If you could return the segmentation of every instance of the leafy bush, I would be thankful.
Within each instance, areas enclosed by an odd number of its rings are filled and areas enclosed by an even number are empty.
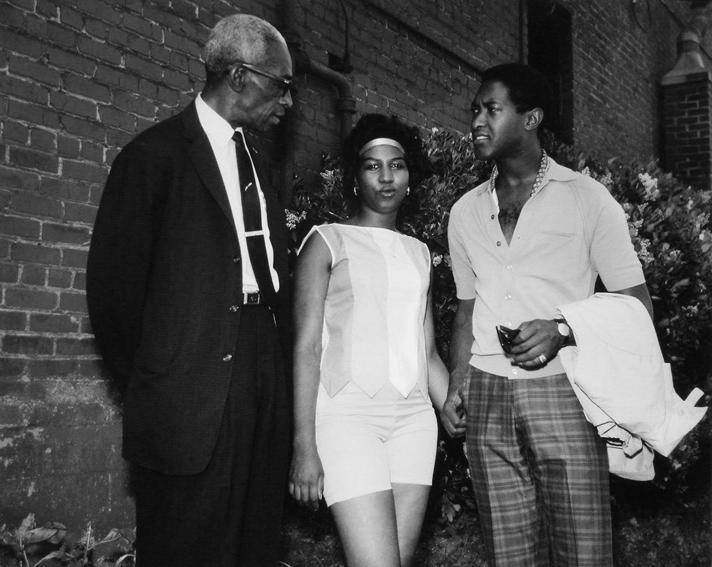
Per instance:
[[[542,141],[550,155],[560,163],[595,178],[608,188],[626,212],[633,243],[643,265],[655,310],[655,321],[664,355],[672,365],[676,390],[685,397],[694,385],[709,389],[712,352],[712,235],[710,221],[712,210],[712,192],[693,189],[661,170],[656,163],[626,163],[616,158],[601,163],[545,134]],[[451,324],[456,304],[446,233],[450,207],[462,195],[487,178],[491,167],[475,159],[469,138],[434,128],[424,140],[434,173],[412,193],[399,221],[399,229],[426,242],[430,247],[434,271],[434,301],[437,342],[443,358],[447,357]],[[656,460],[657,479],[651,483],[637,483],[660,509],[686,511],[689,507],[706,508],[709,497],[709,450],[712,437],[710,423],[708,418],[680,444],[669,459]],[[317,187],[296,186],[293,207],[289,214],[295,246],[312,225],[343,220],[347,215],[341,195],[341,173],[338,159],[325,155],[321,186]],[[458,443],[446,439],[442,444],[434,489],[435,507],[443,518],[451,520],[461,512],[472,508],[471,491],[466,480],[466,464]],[[613,490],[620,521],[630,519],[642,505],[625,496],[633,492],[629,485],[614,479]]]
[[[135,539],[135,534],[125,534],[113,528],[104,538],[98,540],[90,522],[79,537],[69,532],[62,523],[53,522],[37,527],[34,514],[29,514],[16,529],[11,529],[4,525],[0,526],[0,567],[48,567],[52,566],[77,567],[130,567],[134,565],[133,543]]]

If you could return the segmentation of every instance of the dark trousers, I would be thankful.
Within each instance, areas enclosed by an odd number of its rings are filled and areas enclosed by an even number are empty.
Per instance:
[[[467,394],[467,452],[489,565],[508,567],[604,567],[612,565],[612,534],[609,495],[608,463],[605,444],[588,422],[565,374],[542,378],[513,380],[472,369]]]
[[[272,567],[277,564],[280,548],[280,527],[286,487],[291,413],[289,385],[286,381],[277,333],[271,312],[265,306],[244,306],[229,393],[216,446],[207,468],[197,475],[171,476],[136,466],[134,473],[137,520],[137,567]]]

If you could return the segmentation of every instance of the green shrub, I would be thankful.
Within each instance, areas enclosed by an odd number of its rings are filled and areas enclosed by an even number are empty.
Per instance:
[[[12,529],[5,525],[0,526],[0,567],[47,567],[54,566],[75,567],[130,567],[134,565],[134,551],[135,531],[125,533],[113,528],[99,540],[90,522],[82,534],[78,536],[70,531],[61,523],[51,522],[41,526],[36,526],[35,515],[30,512],[16,529]]]

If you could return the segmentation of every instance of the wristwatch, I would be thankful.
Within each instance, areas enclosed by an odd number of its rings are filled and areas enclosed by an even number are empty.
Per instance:
[[[560,335],[564,338],[564,345],[566,345],[570,342],[571,336],[571,329],[564,318],[555,318],[554,320],[557,324],[557,330]]]

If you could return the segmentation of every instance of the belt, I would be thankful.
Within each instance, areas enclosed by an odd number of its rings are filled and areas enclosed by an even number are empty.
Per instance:
[[[259,292],[248,293],[242,292],[243,305],[258,305],[263,303],[264,299]]]

